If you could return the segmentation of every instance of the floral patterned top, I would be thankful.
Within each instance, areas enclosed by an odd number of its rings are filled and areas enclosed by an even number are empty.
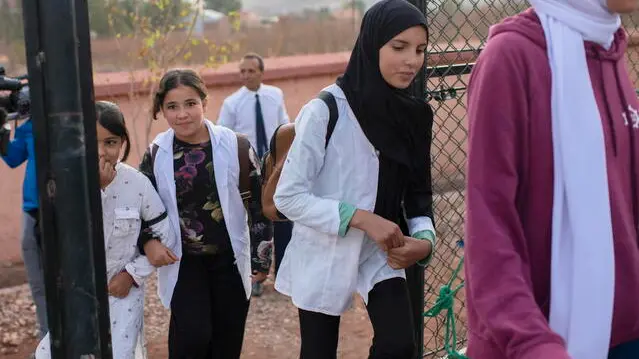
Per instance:
[[[232,248],[224,219],[224,215],[219,202],[212,158],[212,148],[210,142],[197,145],[191,145],[174,139],[174,177],[176,181],[176,194],[180,218],[183,252],[188,253],[219,253],[227,248]],[[245,204],[248,214],[250,231],[252,271],[257,272],[268,272],[270,268],[273,244],[272,237],[272,223],[263,215],[261,205],[261,167],[254,151],[250,147],[249,158],[250,201]],[[154,173],[152,151],[150,147],[144,154],[139,170],[151,180],[153,186],[157,188]],[[144,221],[138,242],[140,253],[144,254],[144,243],[157,237]]]
[[[180,221],[182,243],[184,252],[190,254],[201,254],[208,255],[231,251],[230,238],[226,227],[215,181],[211,145],[210,141],[205,143],[193,145],[175,139],[173,146],[176,190],[178,210]]]

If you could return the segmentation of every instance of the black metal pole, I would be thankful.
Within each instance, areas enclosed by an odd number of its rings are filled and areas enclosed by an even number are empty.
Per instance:
[[[90,52],[88,13],[86,0],[23,0],[26,49],[36,148],[36,161],[40,206],[40,228],[42,236],[48,317],[51,342],[52,358],[57,359],[95,358],[111,359],[108,305],[100,191],[98,179],[96,128]]]
[[[424,351],[424,319],[423,315],[424,309],[424,297],[425,273],[424,268],[418,265],[414,265],[406,269],[407,284],[409,289],[409,295],[411,300],[415,330],[415,335],[417,347],[417,358],[422,358]],[[423,68],[416,77],[411,87],[413,95],[419,98],[425,99],[426,91],[426,61]],[[426,4],[427,0],[408,0],[426,15]]]

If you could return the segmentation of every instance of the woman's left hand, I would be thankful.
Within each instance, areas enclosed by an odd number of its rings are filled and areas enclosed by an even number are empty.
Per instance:
[[[394,269],[405,269],[415,264],[416,262],[429,256],[432,250],[432,243],[427,240],[422,240],[406,236],[404,246],[388,250],[388,264]]]

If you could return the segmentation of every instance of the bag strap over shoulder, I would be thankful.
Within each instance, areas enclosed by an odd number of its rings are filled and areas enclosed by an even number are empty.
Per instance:
[[[159,147],[160,146],[155,143],[154,142],[151,146],[151,163],[153,169],[154,167],[155,159],[158,151]]]
[[[325,148],[327,148],[328,144],[336,126],[337,121],[339,117],[338,106],[337,108],[337,103],[333,94],[327,91],[321,91],[317,97],[323,100],[328,107],[329,111],[329,120],[328,124],[325,144]]]
[[[250,197],[250,177],[249,179],[250,171],[250,151],[251,147],[250,142],[246,136],[238,133],[236,133],[237,140],[238,146],[238,157],[240,169],[239,180],[239,187],[242,198],[246,199]]]
[[[269,148],[262,161],[270,154],[271,157],[275,157],[275,155],[277,152],[276,148],[277,144],[277,138],[279,131],[283,125],[279,125],[275,130],[272,136],[270,141]]]

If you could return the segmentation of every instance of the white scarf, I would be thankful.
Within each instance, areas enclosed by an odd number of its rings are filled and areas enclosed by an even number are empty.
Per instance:
[[[552,218],[552,234],[550,327],[565,340],[569,355],[574,359],[606,359],[608,354],[611,332],[615,281],[614,251],[603,127],[590,80],[583,41],[588,40],[609,48],[620,25],[620,15],[609,13],[604,0],[529,0],[540,19],[544,30],[552,78],[551,99],[554,164],[554,196]]]

